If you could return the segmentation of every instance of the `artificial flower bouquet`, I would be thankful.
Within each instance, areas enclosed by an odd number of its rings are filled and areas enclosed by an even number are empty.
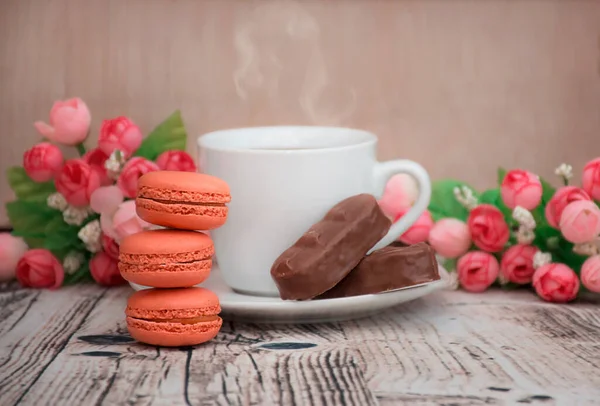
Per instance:
[[[556,171],[564,186],[556,188],[533,173],[524,170],[498,171],[498,186],[480,193],[465,183],[454,180],[434,181],[429,208],[399,240],[407,244],[428,241],[442,258],[447,269],[454,270],[454,282],[467,291],[482,292],[494,284],[507,288],[531,285],[542,299],[553,302],[569,302],[585,291],[600,292],[600,210],[598,204],[600,200],[600,157],[585,164],[581,187],[568,184],[572,176],[572,167],[563,163]],[[388,183],[380,204],[383,210],[397,219],[405,213],[415,199],[418,192],[413,180],[403,175],[398,175]]]
[[[117,269],[118,245],[120,240],[126,236],[151,227],[136,215],[134,201],[139,177],[150,171],[165,170],[196,171],[196,166],[191,156],[185,152],[187,136],[179,111],[173,113],[144,138],[139,127],[126,116],[102,121],[97,147],[88,150],[84,145],[90,131],[91,115],[87,106],[79,97],[68,100],[55,102],[50,112],[49,123],[37,122],[33,125],[45,139],[24,153],[22,167],[11,167],[7,173],[8,181],[17,199],[6,204],[7,213],[13,229],[12,236],[7,234],[0,235],[0,281],[10,279],[15,272],[17,280],[25,287],[56,289],[61,286],[91,279],[99,284],[108,286],[126,283]],[[65,160],[58,145],[76,147],[79,158]]]

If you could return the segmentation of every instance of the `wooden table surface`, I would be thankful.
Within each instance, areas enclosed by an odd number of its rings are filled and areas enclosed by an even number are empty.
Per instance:
[[[106,289],[93,285],[81,285],[54,291],[21,290],[13,284],[0,290],[0,405],[280,405],[475,405],[518,404],[563,405],[600,404],[600,307],[592,299],[564,306],[543,303],[528,291],[470,294],[458,291],[442,291],[387,311],[376,317],[346,322],[308,325],[267,325],[232,323],[226,320],[220,333],[212,342],[193,348],[170,349],[146,346],[133,342],[126,331],[123,314],[126,298],[133,291],[128,287]]]

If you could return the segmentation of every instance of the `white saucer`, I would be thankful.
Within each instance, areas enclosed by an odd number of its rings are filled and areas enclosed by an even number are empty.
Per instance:
[[[368,316],[400,304],[422,297],[447,286],[446,277],[447,273],[445,269],[440,266],[440,280],[378,294],[374,294],[343,298],[307,301],[285,301],[275,297],[265,297],[242,294],[234,291],[224,283],[217,265],[213,265],[210,277],[201,286],[211,290],[218,295],[222,311],[221,316],[226,320],[230,320],[272,324],[287,323],[314,323],[349,320]],[[130,283],[135,290],[147,289],[147,287]]]

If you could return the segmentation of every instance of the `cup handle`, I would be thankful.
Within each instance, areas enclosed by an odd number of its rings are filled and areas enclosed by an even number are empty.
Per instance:
[[[387,182],[393,175],[401,173],[407,174],[411,176],[416,180],[419,187],[419,195],[415,203],[408,212],[395,223],[391,227],[387,234],[373,247],[368,251],[367,255],[390,244],[406,231],[419,217],[426,209],[430,201],[431,193],[431,184],[429,176],[426,170],[420,165],[415,162],[408,160],[392,160],[390,161],[380,162],[376,163],[374,170],[374,185],[377,198],[382,196]]]

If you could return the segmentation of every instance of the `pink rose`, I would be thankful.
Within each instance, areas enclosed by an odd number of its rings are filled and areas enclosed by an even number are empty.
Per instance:
[[[171,150],[170,151],[166,151],[160,154],[156,160],[158,167],[162,170],[177,171],[181,171],[196,172],[197,169],[192,157],[187,153],[183,151]]]
[[[467,252],[471,244],[471,237],[469,229],[466,223],[457,219],[451,218],[444,218],[435,223],[429,234],[429,242],[438,254],[446,258],[456,258]]]
[[[100,148],[96,148],[87,152],[82,158],[85,162],[89,164],[92,169],[97,172],[100,179],[100,184],[104,186],[112,183],[111,179],[108,176],[107,171],[105,167],[105,163],[109,156],[103,152]]]
[[[58,147],[49,143],[44,142],[36,145],[32,148],[26,151],[23,156],[23,166],[25,171],[30,178],[36,182],[45,182],[53,179],[55,175],[59,173],[63,164],[63,157],[62,153]]]
[[[590,242],[596,238],[600,233],[600,210],[594,202],[585,200],[580,200],[568,204],[562,213],[559,224],[561,232],[566,239],[574,244]]]
[[[509,238],[509,229],[500,210],[494,206],[487,204],[480,204],[470,212],[467,223],[474,243],[478,248],[488,252],[498,252],[502,250]]]
[[[561,216],[563,211],[567,205],[575,201],[586,200],[591,200],[590,196],[582,189],[572,186],[565,186],[558,189],[547,204],[545,210],[545,216],[549,224],[554,228],[558,228]]]
[[[103,233],[101,238],[103,250],[108,256],[116,260],[118,259],[119,253],[119,247],[115,240],[107,235]]]
[[[592,198],[596,200],[600,200],[600,158],[596,158],[585,165],[583,172],[583,188]]]
[[[542,196],[542,186],[538,176],[530,172],[522,170],[512,170],[507,173],[501,185],[501,191],[502,199],[506,206],[511,209],[520,206],[528,210],[532,210],[540,204]]]
[[[497,278],[499,271],[499,266],[498,262],[494,256],[488,253],[479,251],[471,251],[462,256],[457,263],[457,271],[460,284],[465,290],[476,293],[485,291]]]
[[[533,264],[533,257],[539,250],[534,246],[522,244],[518,244],[509,248],[504,254],[501,260],[500,267],[500,271],[505,279],[517,284],[527,284],[531,282],[535,271]]]
[[[74,98],[63,101],[56,101],[51,109],[49,118],[50,124],[40,121],[36,121],[34,125],[40,134],[52,141],[67,145],[76,145],[82,143],[86,138],[88,134],[90,126],[91,118],[90,112],[86,104],[80,98]]]
[[[68,203],[73,206],[80,207],[89,205],[91,195],[100,185],[100,178],[97,172],[93,170],[91,166],[81,159],[66,160],[66,162],[61,171],[55,180],[55,186],[58,192],[64,196]]]
[[[433,225],[433,221],[431,215],[426,209],[412,226],[405,231],[405,232],[397,239],[405,244],[411,245],[428,240],[429,233]],[[398,221],[409,209],[405,209],[400,212],[395,219],[394,222]]]
[[[136,197],[137,191],[138,181],[141,176],[149,172],[161,170],[154,162],[153,162],[141,157],[134,157],[126,163],[121,172],[117,181],[117,184],[122,191],[125,197],[134,198]]]
[[[600,255],[595,255],[587,259],[582,266],[581,271],[581,281],[584,286],[589,290],[593,292],[600,293]]]
[[[561,303],[568,302],[576,298],[579,288],[579,281],[574,271],[567,266],[561,263],[551,263],[542,266],[536,270],[533,276],[533,285],[538,295],[543,299],[547,301]]]
[[[31,249],[24,254],[18,262],[16,272],[17,279],[23,287],[42,288],[48,288],[52,290],[60,287],[64,279],[64,271],[61,264],[48,249]]]
[[[90,261],[90,272],[94,280],[99,284],[105,286],[115,286],[124,284],[127,282],[122,277],[118,268],[117,261],[105,253],[103,252],[98,252]]]
[[[0,234],[0,282],[5,282],[14,279],[17,264],[28,248],[27,244],[21,238],[13,236],[9,233],[5,232]]]
[[[117,149],[121,151],[125,157],[129,157],[133,153],[139,148],[142,142],[142,133],[138,126],[134,124],[131,120],[126,117],[118,117],[111,120],[104,120],[101,126],[98,144],[99,148],[106,154],[110,156]]]
[[[135,205],[135,200],[131,200],[123,202],[123,193],[117,186],[106,186],[98,189],[91,197],[91,207],[96,213],[100,213],[100,222],[102,230],[105,236],[111,238],[118,244],[124,238],[129,235],[142,231],[152,226],[137,216]],[[111,250],[106,249],[108,256]],[[105,243],[103,239],[103,244],[106,248]]]
[[[391,218],[396,218],[402,212],[406,212],[415,202],[419,194],[417,183],[410,175],[404,174],[398,174],[391,177],[387,183],[382,198],[378,201],[382,211]]]

